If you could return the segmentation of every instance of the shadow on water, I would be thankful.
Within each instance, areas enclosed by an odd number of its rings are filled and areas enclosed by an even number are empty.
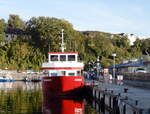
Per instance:
[[[97,112],[89,105],[85,99],[75,98],[52,98],[51,97],[47,98],[43,97],[42,88],[41,83],[34,83],[30,82],[26,83],[22,82],[12,82],[14,83],[8,82],[4,82],[6,83],[0,83],[0,114],[97,114]]]

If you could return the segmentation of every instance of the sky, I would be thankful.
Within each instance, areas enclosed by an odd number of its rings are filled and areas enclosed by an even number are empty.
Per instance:
[[[124,33],[133,34],[144,37],[149,37],[150,35],[150,0],[0,0],[0,18],[8,19],[10,14],[18,14],[22,19],[26,21],[33,17],[43,16],[54,17],[67,20],[68,21],[73,24],[74,29],[83,31],[87,30],[94,31],[100,31],[114,33]]]

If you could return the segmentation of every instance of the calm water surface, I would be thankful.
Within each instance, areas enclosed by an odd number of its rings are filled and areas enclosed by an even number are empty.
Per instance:
[[[96,114],[95,110],[84,100],[80,100],[76,99],[76,100],[64,98],[44,98],[43,96],[41,83],[34,83],[30,82],[26,83],[22,82],[2,82],[4,83],[0,83],[0,114]]]

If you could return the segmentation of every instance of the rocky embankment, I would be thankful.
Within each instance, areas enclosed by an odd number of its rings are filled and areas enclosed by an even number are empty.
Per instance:
[[[37,73],[38,72],[32,73],[23,72],[19,72],[12,70],[14,71],[8,70],[0,70],[0,77],[7,77],[17,80],[23,80],[24,78],[33,79],[41,78],[45,75],[41,72],[39,72]]]

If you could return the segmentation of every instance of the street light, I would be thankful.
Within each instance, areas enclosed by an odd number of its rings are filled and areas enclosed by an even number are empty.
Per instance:
[[[115,61],[116,53],[113,53],[112,55],[114,60],[113,72],[113,76],[115,79]]]
[[[99,77],[100,75],[101,77],[100,72],[101,67],[100,63],[99,56],[98,56],[95,63],[97,64],[95,64],[96,68],[96,72],[97,80]]]
[[[99,75],[99,68],[100,66],[99,57],[98,55],[96,62],[97,75],[97,79]]]
[[[48,46],[48,50],[50,53],[50,47],[51,37],[47,37]]]

